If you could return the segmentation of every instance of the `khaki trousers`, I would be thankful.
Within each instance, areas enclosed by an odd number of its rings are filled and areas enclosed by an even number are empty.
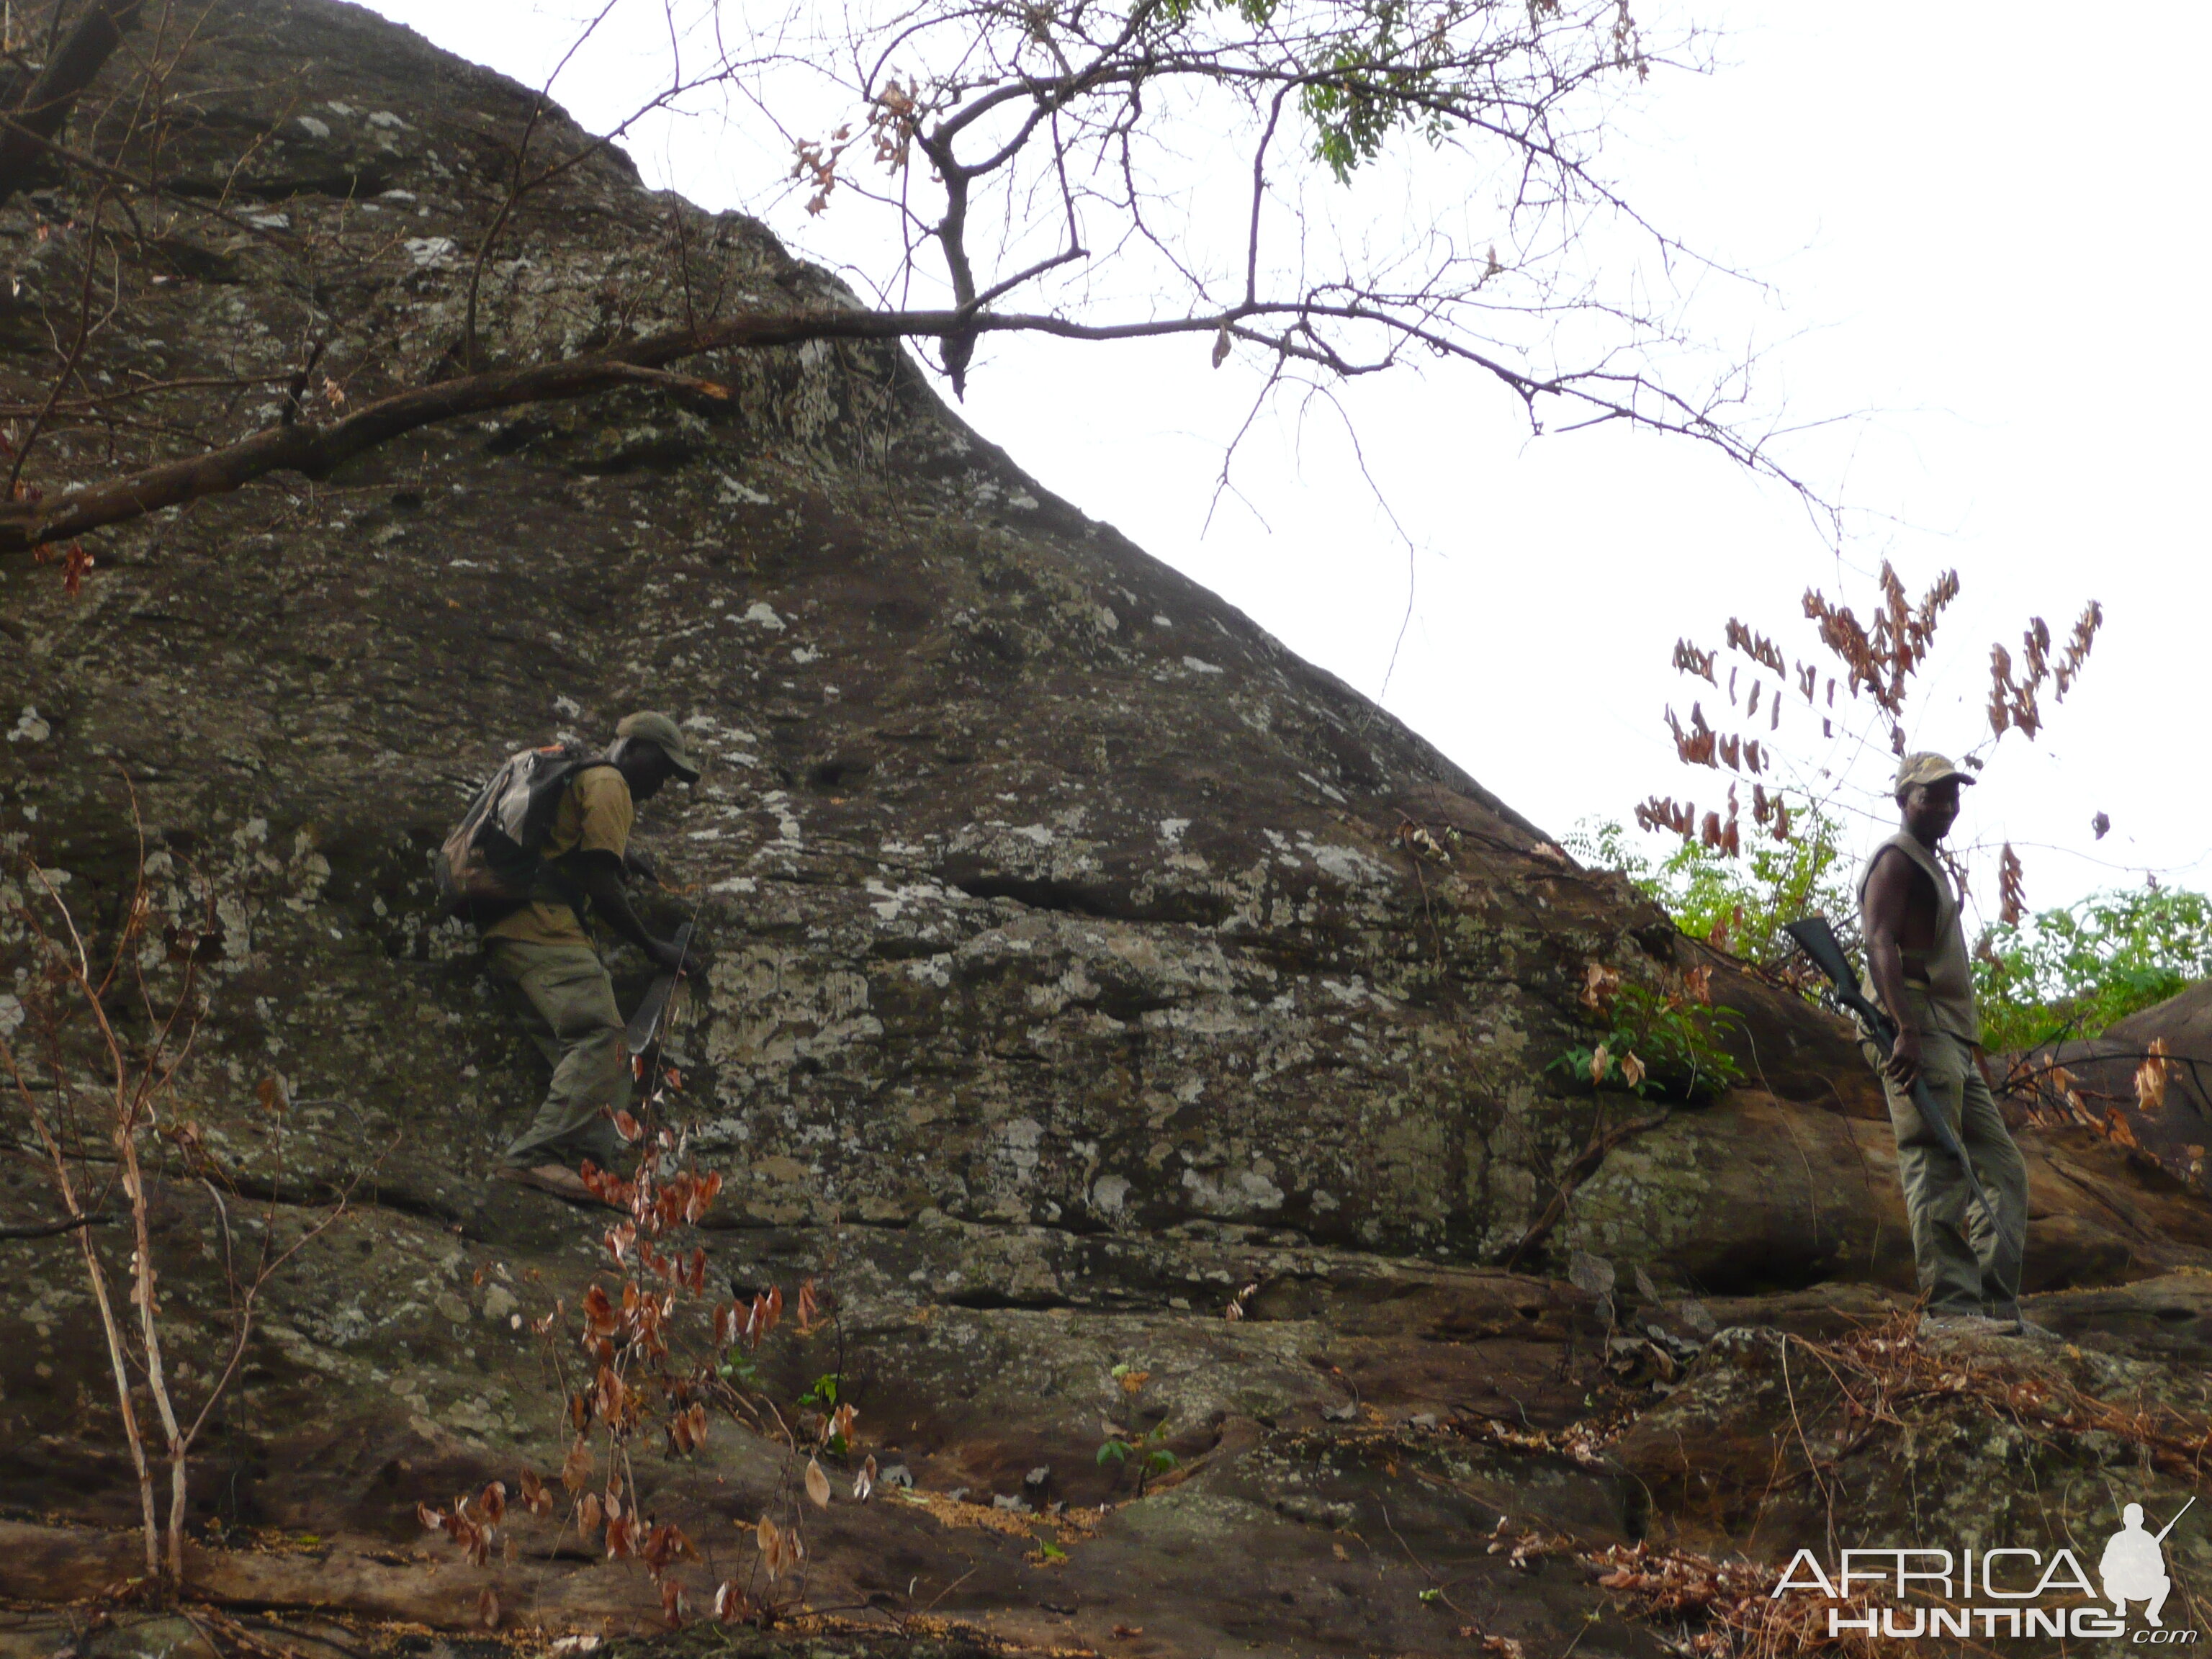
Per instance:
[[[623,1146],[611,1121],[612,1113],[629,1105],[633,1085],[623,1026],[607,970],[590,946],[494,939],[487,942],[488,965],[518,993],[525,1030],[552,1069],[551,1085],[531,1125],[504,1151],[504,1162],[526,1168],[551,1162],[574,1165],[586,1156],[603,1168],[612,1168]]]
[[[2022,1265],[2020,1255],[2000,1243],[1999,1231],[1974,1200],[1959,1163],[1923,1120],[1909,1092],[1884,1079],[1884,1086],[1899,1153],[1900,1178],[1915,1254],[1918,1285],[1932,1314],[1986,1313],[2002,1318],[2015,1317]],[[1977,1065],[1972,1044],[1930,1029],[1924,1007],[1914,1010],[1923,1030],[1923,1079],[1933,1106],[1953,1125],[1990,1201],[2013,1239],[2024,1238],[2027,1206],[2027,1169]]]

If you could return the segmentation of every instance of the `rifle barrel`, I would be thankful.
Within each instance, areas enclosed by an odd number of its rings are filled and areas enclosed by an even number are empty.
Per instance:
[[[2162,1542],[2188,1509],[2196,1501],[2193,1494],[2177,1514],[2156,1536],[2155,1541]]]

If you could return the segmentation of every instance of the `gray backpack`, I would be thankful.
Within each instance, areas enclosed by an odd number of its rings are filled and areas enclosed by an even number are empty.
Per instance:
[[[544,874],[542,854],[564,789],[580,773],[596,766],[611,765],[602,751],[574,741],[515,752],[502,763],[431,858],[440,915],[484,922],[532,898]]]

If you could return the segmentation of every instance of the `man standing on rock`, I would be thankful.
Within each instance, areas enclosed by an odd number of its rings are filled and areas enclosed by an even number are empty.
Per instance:
[[[641,712],[623,719],[604,763],[580,767],[566,782],[542,854],[542,876],[530,899],[483,929],[489,967],[520,993],[526,1030],[553,1069],[550,1087],[532,1124],[506,1150],[496,1178],[587,1202],[592,1196],[574,1166],[585,1158],[610,1169],[623,1148],[611,1117],[628,1103],[633,1079],[612,982],[578,915],[581,902],[665,972],[676,972],[686,959],[683,949],[653,936],[632,908],[622,885],[625,867],[639,867],[628,848],[636,804],[651,799],[672,776],[693,783],[700,775],[675,722],[663,713]]]
[[[2018,1305],[2026,1214],[2026,1169],[1978,1067],[1980,1027],[1957,893],[1934,854],[1960,814],[1961,787],[1976,781],[1941,755],[1922,752],[1903,757],[1894,787],[1904,828],[1875,851],[1859,883],[1859,897],[1871,988],[1897,1024],[1898,1036],[1884,1073],[1920,1288],[1926,1300],[1922,1334],[2027,1334]],[[1916,1078],[1925,1083],[1925,1097],[1952,1125],[1997,1214],[1990,1217],[1973,1200],[1966,1171],[1916,1107],[1911,1086]]]

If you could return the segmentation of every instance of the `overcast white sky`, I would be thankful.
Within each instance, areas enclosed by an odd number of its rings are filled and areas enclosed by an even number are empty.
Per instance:
[[[2166,883],[2212,884],[2212,774],[2201,752],[2197,671],[2205,618],[2208,335],[2202,64],[2212,56],[2212,8],[2157,4],[2112,27],[2076,12],[1869,2],[1856,7],[1697,7],[1724,30],[1717,75],[1660,80],[1608,155],[1613,175],[1651,218],[1767,286],[1716,284],[1700,300],[1709,332],[1765,347],[1765,385],[1798,416],[1866,416],[1803,455],[1814,483],[1856,509],[1839,560],[1789,496],[1689,444],[1608,431],[1528,441],[1504,397],[1458,369],[1361,386],[1349,398],[1367,460],[1419,550],[1409,558],[1327,423],[1262,430],[1239,477],[1260,511],[1207,511],[1222,443],[1243,412],[1232,377],[1211,373],[1203,341],[1112,348],[1000,341],[979,357],[964,414],[1047,485],[1232,600],[1297,650],[1373,696],[1554,834],[1593,814],[1622,818],[1654,790],[1717,805],[1714,775],[1678,766],[1660,712],[1698,695],[1668,667],[1678,635],[1714,646],[1733,613],[1798,652],[1812,643],[1798,604],[1808,584],[1868,608],[1873,571],[1888,556],[1915,593],[1945,567],[1963,579],[1911,738],[1956,754],[1986,738],[1987,647],[2040,613],[2062,638],[2086,599],[2101,600],[2108,620],[2087,674],[2034,747],[2004,738],[1960,834],[2015,842],[2038,908],[2154,872]],[[861,256],[771,183],[772,153],[693,121],[643,131],[629,149],[647,177],[708,206],[759,213],[803,255]],[[534,86],[568,45],[580,0],[374,0],[374,9]],[[614,54],[580,57],[554,92],[588,127],[628,114],[635,84]],[[1386,693],[1383,679],[1407,611],[1410,563],[1413,610]],[[2114,827],[2095,843],[2087,820],[2102,810]]]

